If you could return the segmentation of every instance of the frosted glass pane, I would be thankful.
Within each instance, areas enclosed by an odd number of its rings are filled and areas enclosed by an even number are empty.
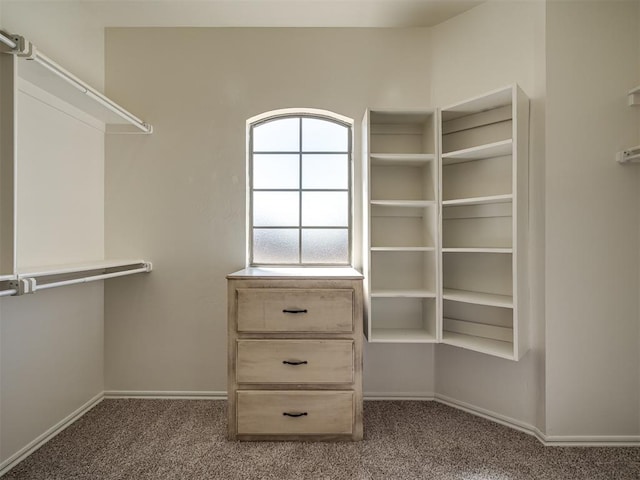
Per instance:
[[[299,201],[298,192],[254,192],[253,197],[253,226],[298,226],[299,218]]]
[[[302,263],[318,263],[341,264],[348,263],[349,258],[348,251],[348,229],[302,229]]]
[[[303,151],[336,152],[348,152],[348,128],[344,126],[329,121],[312,118],[302,118],[302,141]]]
[[[274,120],[260,125],[253,128],[253,151],[258,152],[281,151],[285,152],[294,151],[299,151],[300,142],[299,141],[299,130],[300,122],[299,118],[286,118],[284,119]]]
[[[302,226],[348,226],[348,192],[302,192]]]
[[[253,189],[299,189],[299,155],[295,154],[280,155],[276,154],[264,155],[257,154],[253,156]]]
[[[302,160],[302,180],[303,188],[308,189],[348,189],[349,168],[348,155],[344,154],[336,155],[319,155],[303,155]]]
[[[298,263],[299,260],[298,229],[254,229],[253,236],[253,263],[260,264],[275,264]]]

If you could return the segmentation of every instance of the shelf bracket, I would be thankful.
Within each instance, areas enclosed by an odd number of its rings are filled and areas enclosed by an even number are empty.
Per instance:
[[[629,106],[640,106],[640,86],[638,86],[628,92],[628,96]]]
[[[15,280],[9,282],[10,287],[16,290],[15,296],[20,296],[26,294],[33,294],[36,290],[36,280],[33,278],[23,278]]]
[[[616,158],[617,162],[622,164],[633,163],[640,163],[640,146],[636,146],[617,153]]]

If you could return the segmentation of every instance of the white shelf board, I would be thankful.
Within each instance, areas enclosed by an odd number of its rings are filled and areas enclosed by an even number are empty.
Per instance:
[[[14,280],[17,278],[16,275],[8,274],[6,275],[0,275],[0,281],[9,281]]]
[[[497,157],[509,155],[512,153],[513,142],[512,139],[508,139],[492,143],[446,153],[442,153],[442,161],[443,165],[448,165],[452,164]]]
[[[496,356],[507,359],[514,360],[513,343],[467,335],[445,331],[444,330],[443,335],[442,343]]]
[[[442,253],[480,253],[503,254],[513,254],[513,248],[507,248],[485,247],[448,247],[446,248],[442,248]]]
[[[139,127],[133,126],[132,122],[115,113],[111,108],[107,108],[101,101],[97,101],[95,97],[102,94],[62,68],[56,65],[59,70],[65,72],[71,80],[66,80],[57,75],[34,60],[20,59],[18,67],[18,74],[22,78],[68,103],[106,124],[119,125],[124,133],[135,132],[140,132]],[[142,122],[139,118],[111,100],[108,100],[119,110],[132,117]],[[88,94],[84,91],[95,92],[96,96]],[[49,63],[54,64],[50,59]]]
[[[370,154],[371,165],[390,165],[413,166],[419,166],[427,164],[435,159],[435,154],[398,154],[376,153]]]
[[[443,289],[443,299],[448,300],[473,304],[508,308],[513,308],[513,300],[512,296],[501,295],[453,289]]]
[[[497,89],[491,92],[445,107],[441,109],[442,113],[443,121],[447,121],[469,115],[475,113],[490,110],[512,104],[513,100],[513,93],[514,89],[512,85]]]
[[[422,252],[431,251],[435,251],[435,247],[429,246],[415,246],[405,247],[407,246],[399,247],[383,247],[371,247],[371,251],[392,252],[417,252],[424,251]]]
[[[513,200],[513,194],[499,194],[501,195],[496,195],[477,197],[446,200],[442,202],[443,206],[455,206],[476,205],[480,205],[502,203],[507,203]]]
[[[435,298],[437,294],[433,291],[425,289],[375,289],[377,290],[372,290],[370,296],[373,298]]]
[[[20,278],[34,277],[63,274],[69,274],[89,271],[131,266],[139,265],[147,263],[145,260],[100,260],[92,262],[88,262],[69,264],[41,266],[27,267],[18,268],[17,275]]]
[[[433,200],[376,200],[372,199],[370,202],[371,205],[387,206],[398,207],[426,207],[435,205],[437,203]]]
[[[367,340],[372,343],[436,343],[436,337],[425,330],[417,329],[372,328],[371,337]]]

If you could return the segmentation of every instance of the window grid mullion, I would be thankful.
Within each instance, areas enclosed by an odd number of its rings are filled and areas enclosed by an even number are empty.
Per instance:
[[[299,119],[299,153],[298,151],[299,159],[299,193],[298,191],[299,206],[298,245],[298,264],[302,265],[302,174],[303,176],[302,167],[302,153],[303,149],[302,144],[302,116]]]

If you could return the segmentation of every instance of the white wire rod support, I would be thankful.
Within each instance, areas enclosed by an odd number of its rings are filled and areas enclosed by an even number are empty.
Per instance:
[[[147,273],[151,270],[149,266],[145,265],[145,267],[136,269],[123,271],[112,273],[95,275],[81,278],[49,283],[38,285],[37,283],[34,289],[34,292],[47,289],[77,284],[86,283],[129,275],[140,273]]]
[[[0,31],[0,41],[8,46],[13,50],[9,53],[15,54],[29,61],[34,61],[50,72],[71,85],[100,105],[126,121],[146,134],[150,134],[153,130],[152,126],[148,124],[108,98],[104,95],[59,65],[57,63],[38,51],[36,47],[21,36],[14,35],[12,40]]]
[[[640,145],[635,147],[631,148],[618,153],[616,157],[617,162],[622,164],[629,163],[640,163]]]
[[[21,279],[28,278],[47,277],[57,275],[79,274],[84,272],[111,269],[114,268],[138,268],[147,267],[150,272],[152,268],[152,263],[141,259],[121,260],[108,260],[84,263],[32,268],[17,271],[17,278]]]
[[[14,49],[17,47],[17,43],[15,42],[3,32],[0,32],[0,42],[12,49]]]
[[[88,96],[101,105],[132,124],[141,130],[145,133],[152,133],[152,126],[146,123],[87,84],[74,75],[67,71],[45,55],[37,51],[34,46],[35,54],[30,58],[26,59],[35,61],[48,70],[73,86]]]

